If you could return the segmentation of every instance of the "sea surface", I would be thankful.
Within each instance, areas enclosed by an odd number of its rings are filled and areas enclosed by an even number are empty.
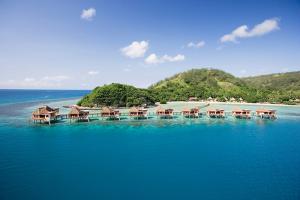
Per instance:
[[[268,106],[278,111],[278,120],[263,120],[254,118],[250,120],[238,120],[228,116],[224,119],[209,119],[205,117],[198,119],[186,119],[178,118],[170,120],[153,119],[136,121],[132,120],[109,121],[101,120],[94,120],[88,123],[70,123],[66,121],[50,125],[33,124],[29,120],[31,111],[41,105],[47,104],[56,107],[75,104],[81,96],[90,91],[64,91],[0,90],[0,200],[25,199],[120,199],[137,200],[148,199],[238,199],[245,200],[260,199],[283,200],[287,199],[294,200],[300,199],[300,106]],[[237,107],[248,108],[254,110],[262,106],[250,106],[219,104],[212,107],[223,108],[228,111]],[[193,107],[198,103],[189,103],[180,102],[166,104],[178,111],[184,107]],[[68,112],[63,108],[60,112]]]

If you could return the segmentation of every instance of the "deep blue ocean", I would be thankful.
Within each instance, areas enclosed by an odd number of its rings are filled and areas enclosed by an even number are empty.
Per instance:
[[[55,100],[78,98],[89,91],[65,91],[66,96],[59,91],[52,91],[50,95],[43,91],[17,91],[9,92],[0,89],[1,102],[0,113],[0,200],[25,199],[120,199],[137,200],[146,199],[239,199],[243,200],[262,199],[277,200],[281,199],[300,200],[300,107],[287,107],[280,110],[278,119],[273,121],[256,119],[246,120],[224,119],[188,119],[127,121],[95,121],[88,123],[60,123],[52,125],[35,125],[28,122],[29,110],[37,104]],[[20,112],[12,112],[17,108]],[[9,120],[4,116],[9,115]]]

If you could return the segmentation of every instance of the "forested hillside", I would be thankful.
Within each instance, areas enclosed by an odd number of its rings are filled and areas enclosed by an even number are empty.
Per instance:
[[[113,83],[113,84],[101,86],[102,87],[96,87],[92,92],[81,99],[78,103],[78,105],[91,107],[94,106],[105,106],[124,107],[137,106],[145,104],[149,105],[153,105],[155,102],[155,98],[150,94],[149,90],[136,88],[132,86],[121,84]]]
[[[243,78],[244,81],[248,84],[256,88],[262,88],[270,90],[274,90],[291,91],[295,92],[299,94],[300,90],[300,71],[296,72],[293,72],[281,73],[265,75],[251,77]]]
[[[243,78],[239,78],[220,70],[214,69],[194,69],[178,74],[154,84],[147,89],[141,89],[126,85],[116,84],[116,83],[95,88],[91,93],[83,98],[78,104],[85,106],[122,106],[135,106],[144,104],[153,105],[156,101],[160,102],[173,101],[185,101],[194,96],[200,100],[206,100],[209,98],[213,98],[219,101],[227,101],[233,98],[237,100],[241,99],[247,102],[262,102],[279,103],[292,104],[299,103],[300,95],[300,72],[292,72],[279,74],[275,74]]]
[[[149,88],[155,95],[159,101],[178,100],[187,100],[190,96],[196,97],[200,99],[206,99],[210,97],[215,98],[221,101],[225,101],[231,98],[241,98],[249,102],[255,102],[263,100],[263,93],[262,93],[253,87],[249,87],[249,85],[243,80],[223,71],[214,69],[193,69],[191,70],[177,74],[171,77],[157,83],[153,85]]]

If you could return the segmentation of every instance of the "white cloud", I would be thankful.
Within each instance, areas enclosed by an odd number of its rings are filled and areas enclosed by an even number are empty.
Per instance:
[[[148,56],[145,60],[146,63],[151,64],[155,64],[160,63],[160,61],[156,54],[152,54]]]
[[[145,59],[145,62],[148,64],[155,64],[169,62],[177,62],[185,60],[185,56],[181,54],[179,54],[173,57],[168,55],[165,55],[161,57],[159,57],[155,54],[154,53],[150,55]]]
[[[90,8],[88,9],[83,9],[81,15],[81,19],[83,19],[89,21],[93,20],[93,19],[96,15],[96,9],[94,8]]]
[[[200,48],[204,46],[205,45],[205,41],[200,41],[195,43],[193,42],[188,43],[187,47],[194,48]]]
[[[36,80],[33,78],[25,78],[24,81],[27,82],[32,82]]]
[[[249,30],[247,25],[243,25],[239,27],[234,30],[229,34],[227,34],[221,37],[220,41],[223,42],[237,42],[237,39],[240,38],[245,38],[256,37],[264,35],[276,30],[278,30],[280,29],[279,24],[279,19],[275,18],[271,19],[268,19],[259,24],[255,25],[251,30]]]
[[[89,71],[88,74],[91,75],[96,75],[100,73],[97,71]]]
[[[61,75],[57,75],[59,76],[46,76],[41,79],[43,81],[50,81],[59,82],[69,79],[69,77],[67,76]]]
[[[165,54],[162,58],[162,60],[166,61],[173,62],[183,61],[185,58],[185,56],[180,54],[177,55],[173,57],[166,55]]]
[[[25,78],[22,80],[12,80],[4,81],[0,82],[0,87],[17,88],[58,88],[62,86],[63,86],[63,81],[65,81],[69,79],[69,77],[68,76],[60,75],[58,76],[46,76],[38,79],[36,78]]]
[[[149,44],[147,41],[143,41],[137,42],[139,41],[135,41],[130,44],[130,45],[125,47],[121,49],[122,54],[131,58],[134,58],[143,57],[146,51],[148,50]]]

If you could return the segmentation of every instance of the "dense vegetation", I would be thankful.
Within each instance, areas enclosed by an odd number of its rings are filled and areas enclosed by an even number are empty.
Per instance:
[[[296,103],[295,99],[300,99],[300,73],[299,71],[297,72],[292,72],[272,74],[259,76],[249,77],[243,79],[248,85],[257,89],[266,92],[268,101],[273,102],[279,102],[283,103],[290,104]]]
[[[176,100],[174,101],[183,100],[188,100],[189,97],[196,97],[199,99],[216,98],[220,101],[226,101],[232,98],[238,99],[241,98],[246,101],[251,102],[256,102],[262,100],[262,93],[253,87],[249,87],[246,82],[241,79],[237,78],[232,75],[227,73],[220,70],[210,69],[193,69],[186,72],[181,73],[177,74],[170,78],[168,78],[153,85],[149,88],[157,99],[155,100],[159,101]]]
[[[85,106],[104,106],[130,106],[146,104],[151,105],[156,101],[163,103],[170,101],[184,101],[189,99],[189,97],[196,97],[205,100],[211,97],[221,101],[227,101],[233,98],[237,100],[242,99],[247,102],[263,102],[278,103],[295,104],[300,97],[300,72],[293,72],[281,74],[274,74],[261,76],[242,78],[238,78],[221,70],[211,69],[194,69],[178,74],[157,83],[151,86],[147,89],[139,89],[132,86],[117,84],[104,85],[104,86],[95,88],[92,93],[84,97],[78,104]]]
[[[105,85],[101,87],[96,87],[92,92],[81,99],[78,103],[78,105],[85,106],[93,107],[94,106],[104,106],[125,107],[136,106],[145,104],[149,105],[153,105],[155,103],[155,99],[154,98],[147,89],[142,89],[136,88],[132,86],[114,83],[109,85]]]

